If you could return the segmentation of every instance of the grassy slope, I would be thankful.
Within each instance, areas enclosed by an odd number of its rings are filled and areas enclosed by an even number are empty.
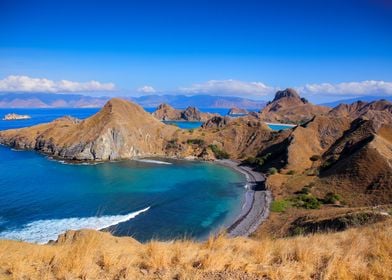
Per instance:
[[[259,279],[263,278],[268,279],[386,279],[392,275],[392,223],[391,220],[371,226],[353,229],[338,233],[320,234],[283,239],[262,239],[257,241],[244,238],[228,239],[222,235],[201,243],[183,240],[171,242],[152,242],[143,245],[130,238],[125,237],[121,238],[114,237],[107,233],[92,231],[70,232],[55,245],[36,245],[13,241],[0,241],[0,279],[21,279],[25,276],[29,279]]]

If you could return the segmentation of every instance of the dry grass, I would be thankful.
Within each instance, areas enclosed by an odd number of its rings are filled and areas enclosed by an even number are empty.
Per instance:
[[[91,231],[70,232],[55,245],[36,245],[13,241],[0,241],[0,279],[7,279],[264,279],[392,279],[392,222],[388,221],[367,227],[348,230],[344,232],[283,239],[271,239],[255,240],[244,238],[229,239],[222,235],[213,237],[202,243],[183,240],[164,242],[153,241],[142,245],[131,238],[116,238],[107,233]]]

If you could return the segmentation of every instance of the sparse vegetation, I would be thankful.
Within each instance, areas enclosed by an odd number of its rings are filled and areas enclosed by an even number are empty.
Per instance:
[[[303,208],[308,209],[319,209],[321,205],[321,202],[313,195],[309,193],[305,194],[306,193],[303,193],[296,196],[296,197],[292,199],[293,203],[294,206]]]
[[[244,164],[250,165],[256,167],[261,168],[267,160],[271,157],[271,153],[268,153],[263,156],[253,157],[249,157],[242,162]]]
[[[138,243],[128,237],[117,238],[103,232],[87,231],[56,245],[46,245],[26,244],[14,241],[0,241],[0,279],[7,279],[264,279],[375,279],[389,279],[392,274],[392,223],[387,221],[370,226],[352,229],[336,233],[326,233],[280,239],[265,238],[259,241],[246,238],[229,239],[223,235],[212,236],[206,241],[201,243],[184,240],[165,242],[152,241],[145,244]],[[299,226],[294,231],[298,234],[304,233],[305,229]]]
[[[341,196],[338,194],[331,192],[330,192],[326,194],[323,200],[323,203],[328,204],[334,204],[342,200]]]
[[[168,141],[167,141],[166,145],[166,149],[172,149],[177,148],[178,144],[178,139],[172,139]]]
[[[290,170],[285,174],[290,175],[294,175],[295,173],[295,171],[294,170]]]
[[[275,200],[271,203],[271,207],[270,208],[272,212],[284,212],[289,208],[291,204],[290,201],[281,199],[283,200]]]
[[[187,144],[191,144],[200,146],[204,146],[205,145],[205,141],[202,139],[188,139],[187,142]]]
[[[217,145],[209,145],[209,147],[214,154],[217,159],[226,159],[230,158],[230,155],[226,152],[220,149],[219,149]]]
[[[268,169],[268,173],[271,175],[273,175],[277,173],[279,171],[274,167],[272,167]]]

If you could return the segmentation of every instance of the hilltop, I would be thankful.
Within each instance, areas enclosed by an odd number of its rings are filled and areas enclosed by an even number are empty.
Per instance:
[[[316,115],[321,115],[327,113],[331,108],[315,105],[311,103],[304,98],[301,98],[297,92],[293,89],[289,88],[282,91],[277,92],[274,99],[265,106],[260,112],[260,118],[264,121],[269,122],[288,123],[292,123],[296,124],[305,122],[311,119]]]

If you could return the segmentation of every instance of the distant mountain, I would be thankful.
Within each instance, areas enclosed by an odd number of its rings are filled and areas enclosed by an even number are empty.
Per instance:
[[[180,95],[148,95],[135,98],[130,99],[144,107],[158,107],[160,104],[165,103],[170,105],[176,108],[185,108],[189,106],[201,108],[228,108],[236,107],[250,109],[260,109],[265,106],[266,102],[262,101],[258,101],[245,98],[237,97],[223,96],[201,95],[190,96]]]
[[[102,107],[109,99],[109,97],[94,97],[77,94],[61,94],[39,93],[9,93],[0,95],[0,108],[87,108]]]
[[[94,97],[77,94],[60,94],[38,93],[7,93],[5,94],[0,94],[0,108],[85,108],[102,107],[111,98],[107,97]],[[238,97],[199,95],[195,96],[175,95],[145,95],[147,96],[133,97],[128,97],[124,98],[139,104],[143,107],[158,107],[160,104],[165,103],[177,108],[185,108],[189,106],[204,108],[227,108],[236,107],[250,109],[260,109],[265,106],[265,102]]]
[[[343,99],[331,102],[321,104],[319,105],[330,107],[332,108],[337,106],[340,104],[350,104],[359,101],[370,102],[384,99],[388,101],[392,101],[392,96],[361,96],[363,97],[358,97],[347,99]]]

